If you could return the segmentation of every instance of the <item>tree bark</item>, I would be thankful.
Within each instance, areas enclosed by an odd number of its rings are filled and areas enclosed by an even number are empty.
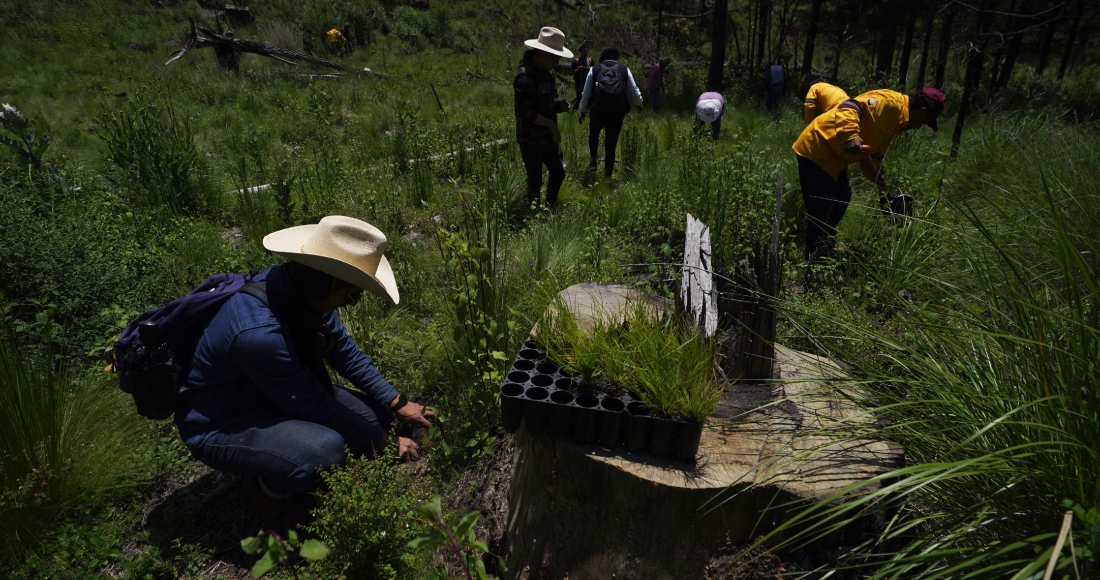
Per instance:
[[[713,25],[711,39],[711,55],[708,76],[707,88],[711,91],[721,91],[724,82],[726,35],[728,0],[715,0]]]
[[[765,49],[771,9],[771,0],[759,0],[759,22],[757,32],[757,57],[756,68],[758,69],[765,64]]]
[[[917,89],[923,87],[927,69],[928,57],[932,49],[931,42],[935,10],[939,2],[929,2],[928,9],[923,26],[924,31],[920,65],[916,85]]]
[[[1074,15],[1071,20],[1065,47],[1059,68],[1058,79],[1062,79],[1066,71],[1076,42],[1078,26],[1083,14],[1084,6],[1084,0],[1076,0]]]
[[[908,9],[908,20],[899,67],[899,82],[901,87],[906,87],[909,68],[910,64],[913,40],[916,25],[917,15],[917,10],[913,7]]]
[[[885,77],[889,75],[892,68],[899,17],[899,4],[893,1],[884,4],[883,8],[886,12],[878,43],[876,70],[876,81],[882,82]]]
[[[1017,16],[1013,16],[1011,20],[1010,29],[1012,35],[1009,42],[1005,58],[997,75],[993,88],[995,92],[1006,87],[1011,78],[1023,41],[1025,34],[1023,30],[1022,19]],[[1023,4],[1022,0],[1016,0],[1013,4],[1013,13],[1017,13],[1023,8]]]
[[[1065,10],[1065,4],[1063,4],[1058,16],[1049,23],[1045,32],[1039,53],[1038,62],[1036,66],[1036,75],[1041,77],[1045,69],[1049,63],[1049,58],[1053,43],[1053,39],[1057,30],[1061,23]]]
[[[834,55],[833,69],[830,78],[832,83],[836,83],[838,80],[839,70],[842,51],[848,27],[846,22],[838,35]]]
[[[951,43],[952,30],[955,13],[954,7],[948,7],[945,13],[940,33],[938,57],[936,65],[935,88],[944,89],[948,51]]]
[[[979,17],[979,24],[975,41],[966,69],[963,94],[952,139],[952,157],[957,157],[966,117],[969,113],[974,94],[977,90],[980,80],[984,63],[988,29],[993,12],[987,9],[988,2],[982,2]]]
[[[812,73],[812,67],[815,49],[815,45],[822,2],[822,0],[812,0],[811,8],[808,25],[806,42],[803,57],[801,74],[807,83]]]

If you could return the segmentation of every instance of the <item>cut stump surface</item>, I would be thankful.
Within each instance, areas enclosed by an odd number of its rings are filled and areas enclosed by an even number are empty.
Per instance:
[[[704,428],[696,465],[658,458],[527,434],[524,428],[517,435],[509,500],[507,544],[512,578],[700,578],[713,553],[728,542],[744,542],[772,528],[783,515],[777,509],[764,516],[765,508],[800,498],[821,497],[899,466],[903,454],[897,445],[880,441],[861,441],[829,446],[826,436],[807,436],[833,427],[851,429],[851,423],[872,420],[836,391],[828,381],[844,377],[842,370],[829,359],[775,346],[780,381],[773,385],[736,383],[729,388]],[[629,305],[639,299],[670,310],[673,303],[625,286],[581,284],[562,290],[561,297],[582,324],[585,317],[625,314]]]

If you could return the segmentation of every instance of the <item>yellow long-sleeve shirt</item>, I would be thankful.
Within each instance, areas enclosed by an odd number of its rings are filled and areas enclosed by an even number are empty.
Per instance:
[[[822,114],[833,109],[842,102],[850,98],[843,89],[827,83],[819,82],[810,87],[803,104],[805,120],[807,124],[811,123],[813,119]]]
[[[849,163],[859,161],[861,155],[846,154],[843,149],[844,144],[857,137],[871,147],[870,155],[883,156],[898,133],[907,126],[909,119],[908,96],[889,90],[882,89],[864,93],[852,99],[860,104],[863,113],[846,107],[837,107],[815,118],[803,131],[792,147],[795,153],[816,163],[837,180]],[[870,173],[863,167],[865,175]]]
[[[328,42],[333,44],[347,40],[343,35],[337,28],[333,28],[327,32],[327,38]]]

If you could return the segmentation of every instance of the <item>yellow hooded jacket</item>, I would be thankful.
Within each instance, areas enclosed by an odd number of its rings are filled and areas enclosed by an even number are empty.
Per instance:
[[[859,161],[861,156],[844,153],[843,144],[859,136],[871,149],[871,155],[881,159],[898,133],[907,126],[909,119],[908,96],[894,91],[883,89],[866,92],[850,100],[858,102],[862,110],[862,117],[857,110],[839,106],[815,118],[803,131],[792,147],[795,153],[813,161],[832,176],[835,182],[850,163]],[[875,178],[863,167],[864,174],[870,179]]]
[[[833,109],[842,102],[850,98],[843,89],[827,83],[819,82],[811,86],[808,91],[803,105],[804,109],[804,116],[807,124],[811,123],[813,119],[822,114]]]

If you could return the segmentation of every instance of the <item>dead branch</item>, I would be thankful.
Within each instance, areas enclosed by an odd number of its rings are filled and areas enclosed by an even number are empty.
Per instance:
[[[191,19],[191,36],[180,50],[173,52],[170,59],[165,64],[170,64],[186,55],[191,49],[211,47],[221,55],[228,54],[250,53],[271,58],[292,65],[297,65],[291,59],[319,65],[365,76],[373,76],[385,79],[389,76],[380,72],[365,71],[322,58],[277,47],[266,45],[258,42],[235,38],[229,33],[217,33],[202,27],[197,27]],[[228,65],[223,60],[223,65],[235,71],[235,62]],[[198,36],[200,31],[206,36]]]

